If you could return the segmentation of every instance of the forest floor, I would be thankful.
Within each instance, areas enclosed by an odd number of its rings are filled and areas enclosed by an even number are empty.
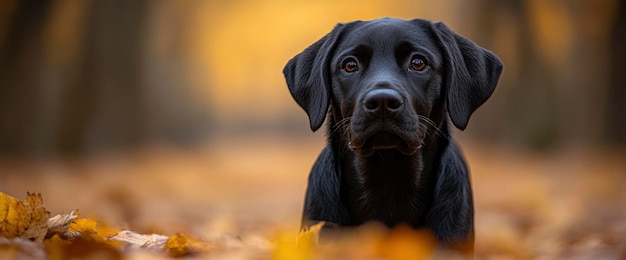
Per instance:
[[[42,193],[46,208],[55,216],[79,208],[81,216],[97,219],[103,223],[145,234],[157,233],[168,236],[181,232],[220,245],[221,251],[208,253],[213,258],[263,258],[272,256],[272,244],[280,234],[298,233],[303,199],[309,170],[324,144],[321,136],[311,139],[279,136],[247,137],[226,137],[215,138],[205,148],[188,150],[156,148],[134,153],[104,155],[81,160],[0,161],[0,191],[20,199],[28,192]],[[552,259],[561,258],[602,259],[625,259],[626,253],[626,154],[597,149],[592,151],[577,149],[537,154],[464,140],[461,144],[471,169],[475,205],[476,237],[475,252],[478,259]]]

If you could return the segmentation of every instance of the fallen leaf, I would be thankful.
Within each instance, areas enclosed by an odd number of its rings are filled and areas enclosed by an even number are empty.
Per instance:
[[[67,259],[122,259],[122,255],[117,248],[104,240],[97,240],[92,237],[86,237],[80,236],[62,243],[46,243],[47,258],[53,260],[60,259],[58,260]]]
[[[46,210],[43,204],[43,199],[41,194],[27,193],[27,197],[24,202],[27,212],[30,217],[30,221],[28,226],[24,232],[21,237],[27,238],[37,243],[41,243],[45,237],[48,231],[48,221],[50,216],[50,212]]]
[[[31,224],[31,217],[29,213],[29,208],[23,202],[4,193],[0,192],[0,236],[10,238],[21,236]],[[29,192],[28,197],[32,196]],[[32,213],[32,208],[30,210]]]
[[[122,229],[113,228],[109,227],[94,220],[90,219],[81,218],[77,218],[72,221],[69,226],[68,231],[70,233],[75,232],[80,234],[80,237],[97,241],[103,242],[112,246],[117,247],[122,246],[124,242],[108,239],[112,236],[120,232]]]
[[[61,214],[55,216],[51,218],[47,221],[48,230],[47,237],[52,237],[55,235],[60,234],[65,235],[68,231],[70,225],[74,219],[78,218],[79,214],[79,210],[74,210],[66,214],[61,215]]]
[[[196,238],[190,236],[183,233],[177,233],[169,238],[165,244],[165,248],[170,256],[177,257],[186,256],[199,253],[206,252],[212,249],[215,249],[215,246],[209,244]]]
[[[432,256],[436,246],[436,242],[432,234],[424,230],[416,230],[406,226],[402,225],[392,229],[380,242],[377,248],[378,250],[378,255],[383,258],[392,260],[397,259],[401,260],[404,259],[426,259]]]
[[[129,230],[123,230],[110,237],[109,239],[118,241],[123,242],[125,247],[138,249],[139,248],[143,249],[147,249],[155,251],[159,251],[163,249],[169,238],[169,237],[163,235],[153,234],[148,235],[142,234],[137,233]]]
[[[273,258],[278,260],[299,259],[312,259],[316,250],[320,232],[325,223],[326,222],[320,222],[301,232],[296,236],[290,235],[286,233],[279,233],[275,242],[275,246],[273,252]]]

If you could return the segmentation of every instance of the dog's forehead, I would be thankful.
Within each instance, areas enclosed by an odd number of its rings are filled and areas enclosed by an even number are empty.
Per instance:
[[[404,20],[388,18],[381,19],[363,22],[347,33],[342,43],[339,48],[348,48],[356,46],[367,46],[375,50],[381,48],[393,48],[401,43],[410,43],[417,46],[423,46],[429,48],[436,46],[434,40],[429,31],[430,22],[416,22]]]

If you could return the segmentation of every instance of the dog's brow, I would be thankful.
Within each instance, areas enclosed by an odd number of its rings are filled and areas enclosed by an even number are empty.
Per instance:
[[[371,55],[372,51],[373,50],[369,47],[363,44],[360,44],[356,46],[351,48],[345,48],[343,52],[339,53],[339,56],[345,56],[350,55],[354,56],[358,58],[365,57]]]
[[[353,55],[354,55],[360,58],[363,58],[371,56],[373,51],[372,50],[370,47],[360,44],[362,45],[359,45],[355,48],[353,50]]]
[[[368,62],[371,57],[373,52],[372,48],[362,44],[360,44],[352,48],[345,48],[336,55],[336,57],[340,60],[344,57],[348,56],[352,56],[356,57],[359,61],[364,62]]]
[[[396,58],[401,61],[402,60],[403,60],[409,55],[414,52],[415,47],[410,43],[406,41],[403,41],[396,45],[395,52]]]
[[[436,55],[427,47],[413,41],[406,40],[408,41],[402,41],[397,44],[394,51],[396,58],[400,63],[405,62],[408,57],[413,54],[416,53],[422,56],[427,59],[430,64],[437,66],[440,64],[440,59],[438,59]]]

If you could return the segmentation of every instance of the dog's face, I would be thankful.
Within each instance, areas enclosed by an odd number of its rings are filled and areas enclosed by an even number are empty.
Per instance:
[[[364,157],[368,156],[381,149],[396,149],[407,156],[415,153],[422,143],[429,127],[433,127],[432,120],[428,118],[434,105],[440,99],[442,80],[442,55],[431,38],[420,28],[404,21],[388,19],[373,23],[364,24],[345,34],[345,40],[340,42],[330,60],[332,84],[331,96],[333,107],[337,111],[335,121],[344,122],[339,130],[357,154]]]
[[[451,31],[444,25],[422,20],[410,21],[386,18],[367,22],[355,22],[337,26],[333,31],[292,59],[286,66],[284,71],[292,96],[305,110],[309,116],[312,130],[317,130],[322,124],[330,106],[335,124],[334,128],[359,157],[367,157],[379,150],[395,149],[407,156],[417,152],[427,135],[436,131],[444,118],[446,107],[452,121],[459,129],[464,129],[472,112],[490,96],[498,80],[502,65],[496,56]]]

